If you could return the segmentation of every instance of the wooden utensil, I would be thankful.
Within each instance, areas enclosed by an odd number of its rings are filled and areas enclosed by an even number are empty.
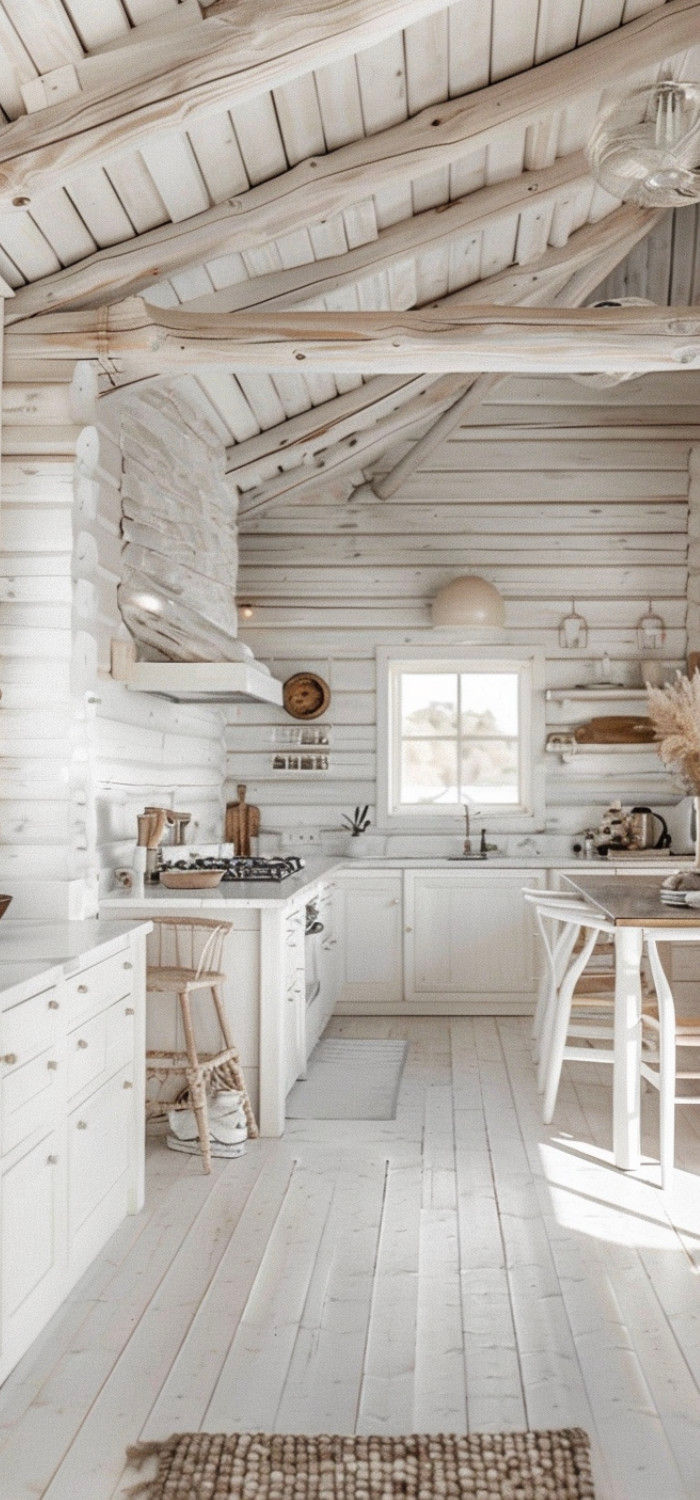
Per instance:
[[[226,812],[225,833],[226,841],[233,844],[235,854],[247,858],[251,852],[251,839],[258,836],[260,829],[260,808],[246,802],[246,784],[237,784],[238,801],[227,804]]]
[[[638,716],[610,715],[597,717],[578,725],[574,731],[574,740],[580,744],[655,744],[655,733],[650,718]]]

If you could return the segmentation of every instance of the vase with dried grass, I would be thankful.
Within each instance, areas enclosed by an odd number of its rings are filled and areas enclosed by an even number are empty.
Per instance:
[[[677,672],[674,680],[661,687],[648,686],[647,692],[649,715],[654,727],[660,756],[666,766],[679,774],[694,799],[695,815],[695,853],[693,871],[673,879],[694,887],[700,886],[700,670],[696,670],[690,678]]]

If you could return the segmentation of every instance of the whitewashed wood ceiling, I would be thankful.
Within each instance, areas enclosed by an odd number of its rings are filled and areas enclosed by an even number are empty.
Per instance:
[[[100,251],[133,245],[162,226],[197,222],[197,217],[232,198],[245,209],[247,193],[266,182],[282,213],[295,167],[375,136],[380,157],[387,131],[445,101],[479,92],[579,48],[662,7],[654,0],[459,0],[402,29],[399,3],[396,30],[382,41],[247,100],[154,135],[152,142],[54,183],[22,209],[0,215],[0,274],[22,301],[22,288],[49,286],[65,268],[92,266]],[[165,306],[187,305],[205,309],[292,305],[330,309],[408,309],[453,296],[517,265],[566,246],[582,227],[604,221],[618,205],[591,181],[581,153],[603,96],[592,66],[584,84],[534,123],[515,124],[495,141],[430,172],[393,178],[363,195],[361,172],[341,211],[287,215],[284,234],[263,233],[243,248],[220,248],[160,277],[155,249],[148,298]],[[0,0],[0,107],[7,122],[80,92],[100,56],[118,80],[128,75],[128,46],[197,24],[209,7],[191,0]],[[250,373],[217,371],[184,381],[228,447],[238,489],[257,486],[271,471],[297,463],[297,445],[314,440],[304,413],[321,405],[338,441],[347,440],[369,420],[353,413],[361,376],[344,374]],[[604,294],[647,296],[658,303],[700,301],[700,238],[697,213],[691,209],[666,215],[603,282]],[[700,36],[695,51],[659,59],[638,77],[700,75]],[[389,380],[371,386],[378,421],[392,406]]]

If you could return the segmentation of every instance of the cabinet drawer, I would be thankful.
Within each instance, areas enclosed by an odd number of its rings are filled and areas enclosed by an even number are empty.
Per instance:
[[[130,1061],[133,1053],[133,1007],[123,998],[116,1003],[88,1019],[69,1033],[67,1040],[67,1094],[70,1101],[92,1082],[109,1076]]]
[[[62,998],[66,1003],[68,1024],[72,1026],[106,1008],[130,992],[132,980],[133,966],[129,950],[125,949],[105,960],[81,971],[65,981],[62,987]]]
[[[35,995],[6,1011],[0,1019],[1,1052],[3,1077],[8,1069],[26,1063],[53,1045],[55,1041],[59,1003],[56,992],[53,988]]]
[[[124,1068],[68,1116],[68,1231],[72,1254],[73,1244],[85,1230],[86,1223],[99,1212],[102,1201],[108,1198],[115,1184],[128,1173],[130,1149],[130,1127],[133,1103],[132,1071]]]
[[[53,1049],[49,1049],[25,1062],[2,1070],[0,1118],[2,1123],[1,1138],[2,1155],[6,1155],[36,1131],[50,1126],[55,1120],[59,1106],[58,1085],[60,1076],[58,1062]]]

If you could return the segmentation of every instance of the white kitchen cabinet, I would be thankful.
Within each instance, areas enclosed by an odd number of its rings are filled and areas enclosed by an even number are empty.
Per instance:
[[[0,1015],[0,1380],[4,1378],[124,1217],[143,1203],[145,1011],[145,928],[101,959],[94,945],[83,961],[70,960],[70,975],[54,968],[50,987],[37,978],[35,993],[6,994]]]
[[[0,1372],[5,1375],[40,1331],[60,1302],[65,1275],[65,1172],[62,1129],[58,1128],[45,1134],[4,1162],[0,1180],[0,1206],[2,1218],[0,1256],[2,1296],[0,1300],[1,1340]]]
[[[522,895],[522,887],[544,884],[541,871],[440,870],[406,871],[404,909],[405,1000],[412,1011],[424,1008],[430,1013],[479,1014],[512,1014],[531,1010],[535,1002],[539,963],[535,930],[530,909]]]
[[[377,872],[359,869],[355,871],[343,871],[338,875],[339,983],[336,1011],[340,1013],[379,1014],[403,1009],[402,872],[398,870]]]
[[[285,1093],[289,1090],[304,1071],[306,1062],[304,929],[305,925],[305,902],[299,902],[287,913],[284,923],[285,995],[283,1019],[284,1031],[284,1063]]]

